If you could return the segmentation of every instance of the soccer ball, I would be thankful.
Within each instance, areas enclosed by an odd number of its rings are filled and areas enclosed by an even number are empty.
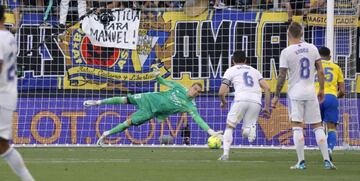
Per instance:
[[[209,148],[212,149],[218,149],[222,146],[222,142],[221,139],[215,136],[212,136],[208,138],[208,142],[207,143]]]

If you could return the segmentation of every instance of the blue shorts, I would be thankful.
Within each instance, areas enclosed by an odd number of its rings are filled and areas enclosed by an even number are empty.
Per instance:
[[[324,102],[320,104],[320,109],[321,113],[322,121],[326,123],[333,123],[337,124],[338,123],[339,115],[339,111],[338,107],[339,105],[337,97],[331,94],[327,94],[326,93]]]

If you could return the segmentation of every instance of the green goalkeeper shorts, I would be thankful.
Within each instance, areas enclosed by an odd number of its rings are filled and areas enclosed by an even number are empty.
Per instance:
[[[131,115],[131,121],[133,125],[140,125],[146,122],[155,116],[153,114],[151,111],[151,108],[149,102],[141,95],[143,94],[135,94],[133,95],[128,95],[128,99],[130,103],[136,106],[137,110],[136,112]]]

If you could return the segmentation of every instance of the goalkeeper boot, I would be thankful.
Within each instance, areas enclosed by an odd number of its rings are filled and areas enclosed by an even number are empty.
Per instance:
[[[109,135],[109,131],[105,131],[99,139],[96,144],[99,146],[103,146],[104,144],[104,139]]]
[[[336,166],[330,161],[329,160],[325,160],[324,163],[324,169],[331,170],[336,170]]]
[[[297,169],[302,170],[306,169],[305,161],[303,160],[301,161],[295,165],[290,167],[290,169]]]
[[[225,161],[229,160],[229,156],[227,155],[223,155],[217,159],[221,161]]]
[[[101,103],[101,101],[99,100],[86,100],[88,101],[84,101],[83,104],[83,105],[88,107],[89,106],[93,106],[102,104]]]
[[[96,144],[99,146],[103,146],[104,142],[104,140],[106,137],[107,136],[102,135],[99,139]]]

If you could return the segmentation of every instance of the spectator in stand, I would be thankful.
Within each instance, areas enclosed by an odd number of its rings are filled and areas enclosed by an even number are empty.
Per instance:
[[[237,2],[239,6],[247,6],[252,5],[252,3],[254,0],[238,0]],[[255,1],[256,4],[256,0]]]
[[[326,0],[310,0],[310,2],[306,0],[286,0],[284,3],[285,8],[287,9],[288,15],[288,22],[291,23],[292,21],[292,16],[295,15],[302,15],[305,17],[307,16],[308,12],[315,12],[318,8],[325,7],[326,3]]]
[[[201,14],[207,10],[209,5],[209,1],[205,0],[187,0],[185,4],[184,5],[184,12],[187,16],[194,17],[195,17]]]
[[[119,8],[132,7],[134,9],[152,8],[160,7],[159,6],[159,1],[152,2],[150,1],[141,2],[135,1],[131,1],[133,2],[113,2],[109,4],[108,3],[105,7],[109,9],[115,8]],[[162,5],[165,3],[161,3]]]
[[[141,9],[146,8],[154,8],[159,7],[159,5],[163,6],[165,4],[163,3],[159,3],[159,1],[152,2],[150,1],[146,1],[140,6],[142,6]]]
[[[273,0],[252,0],[252,5],[251,5],[253,9],[257,9],[255,8],[262,9],[269,9],[274,8],[274,2]],[[259,3],[257,2],[259,1]]]
[[[258,5],[259,7],[262,5],[257,3],[257,0],[215,0],[215,4],[214,1],[210,1],[210,5],[213,4],[214,4],[214,8],[221,9],[228,7],[232,8],[237,7],[247,8],[251,7],[252,8],[256,8]]]
[[[143,4],[141,3],[143,2],[133,1],[132,6],[133,9],[140,9]],[[145,4],[147,2],[146,0]]]
[[[45,6],[45,2],[44,2],[45,0],[22,0],[23,5],[32,6],[43,7]],[[48,1],[50,0],[47,0]]]
[[[14,16],[14,20],[13,25],[10,29],[10,32],[14,34],[17,32],[20,26],[21,22],[21,12],[20,1],[18,0],[2,0],[4,1],[0,1],[0,5],[3,5],[6,9],[10,9]]]
[[[42,25],[45,26],[51,26],[51,24],[49,21],[48,23],[51,13],[55,14],[56,13],[57,15],[57,8],[60,1],[61,0],[21,0],[23,5],[26,6],[35,6],[36,8],[37,13],[43,13],[44,15]]]
[[[111,3],[106,5],[106,8],[110,9],[117,8],[123,8],[128,7],[128,3],[120,2],[116,1],[115,3],[115,1]]]
[[[183,5],[183,2],[175,1],[171,1],[173,2],[165,2],[165,6],[169,8],[179,8],[183,7],[184,3]]]
[[[61,0],[60,7],[60,16],[59,23],[60,28],[64,28],[65,30],[66,21],[68,13],[70,0]],[[79,18],[86,14],[86,0],[77,0],[78,13],[79,17]]]
[[[307,7],[309,7],[309,11],[308,12],[312,13],[316,13],[319,8],[326,8],[326,0],[310,0],[310,2],[309,2]]]
[[[115,0],[111,2],[107,1],[109,2],[98,0],[98,1],[94,1],[90,2],[88,0],[88,6],[92,8],[99,8],[101,9],[105,8],[109,9],[118,8],[125,8],[130,7],[130,4],[134,3],[129,1],[128,2],[120,1],[115,1]]]
[[[224,0],[215,0],[215,4],[213,0],[209,2],[211,3],[209,4],[213,4],[214,6],[214,8],[221,9],[225,8],[226,6],[224,2],[222,1]]]
[[[292,21],[292,16],[295,15],[302,15],[306,16],[307,14],[306,8],[306,4],[305,0],[285,0],[283,6],[287,9],[288,15],[288,22],[291,23]]]

